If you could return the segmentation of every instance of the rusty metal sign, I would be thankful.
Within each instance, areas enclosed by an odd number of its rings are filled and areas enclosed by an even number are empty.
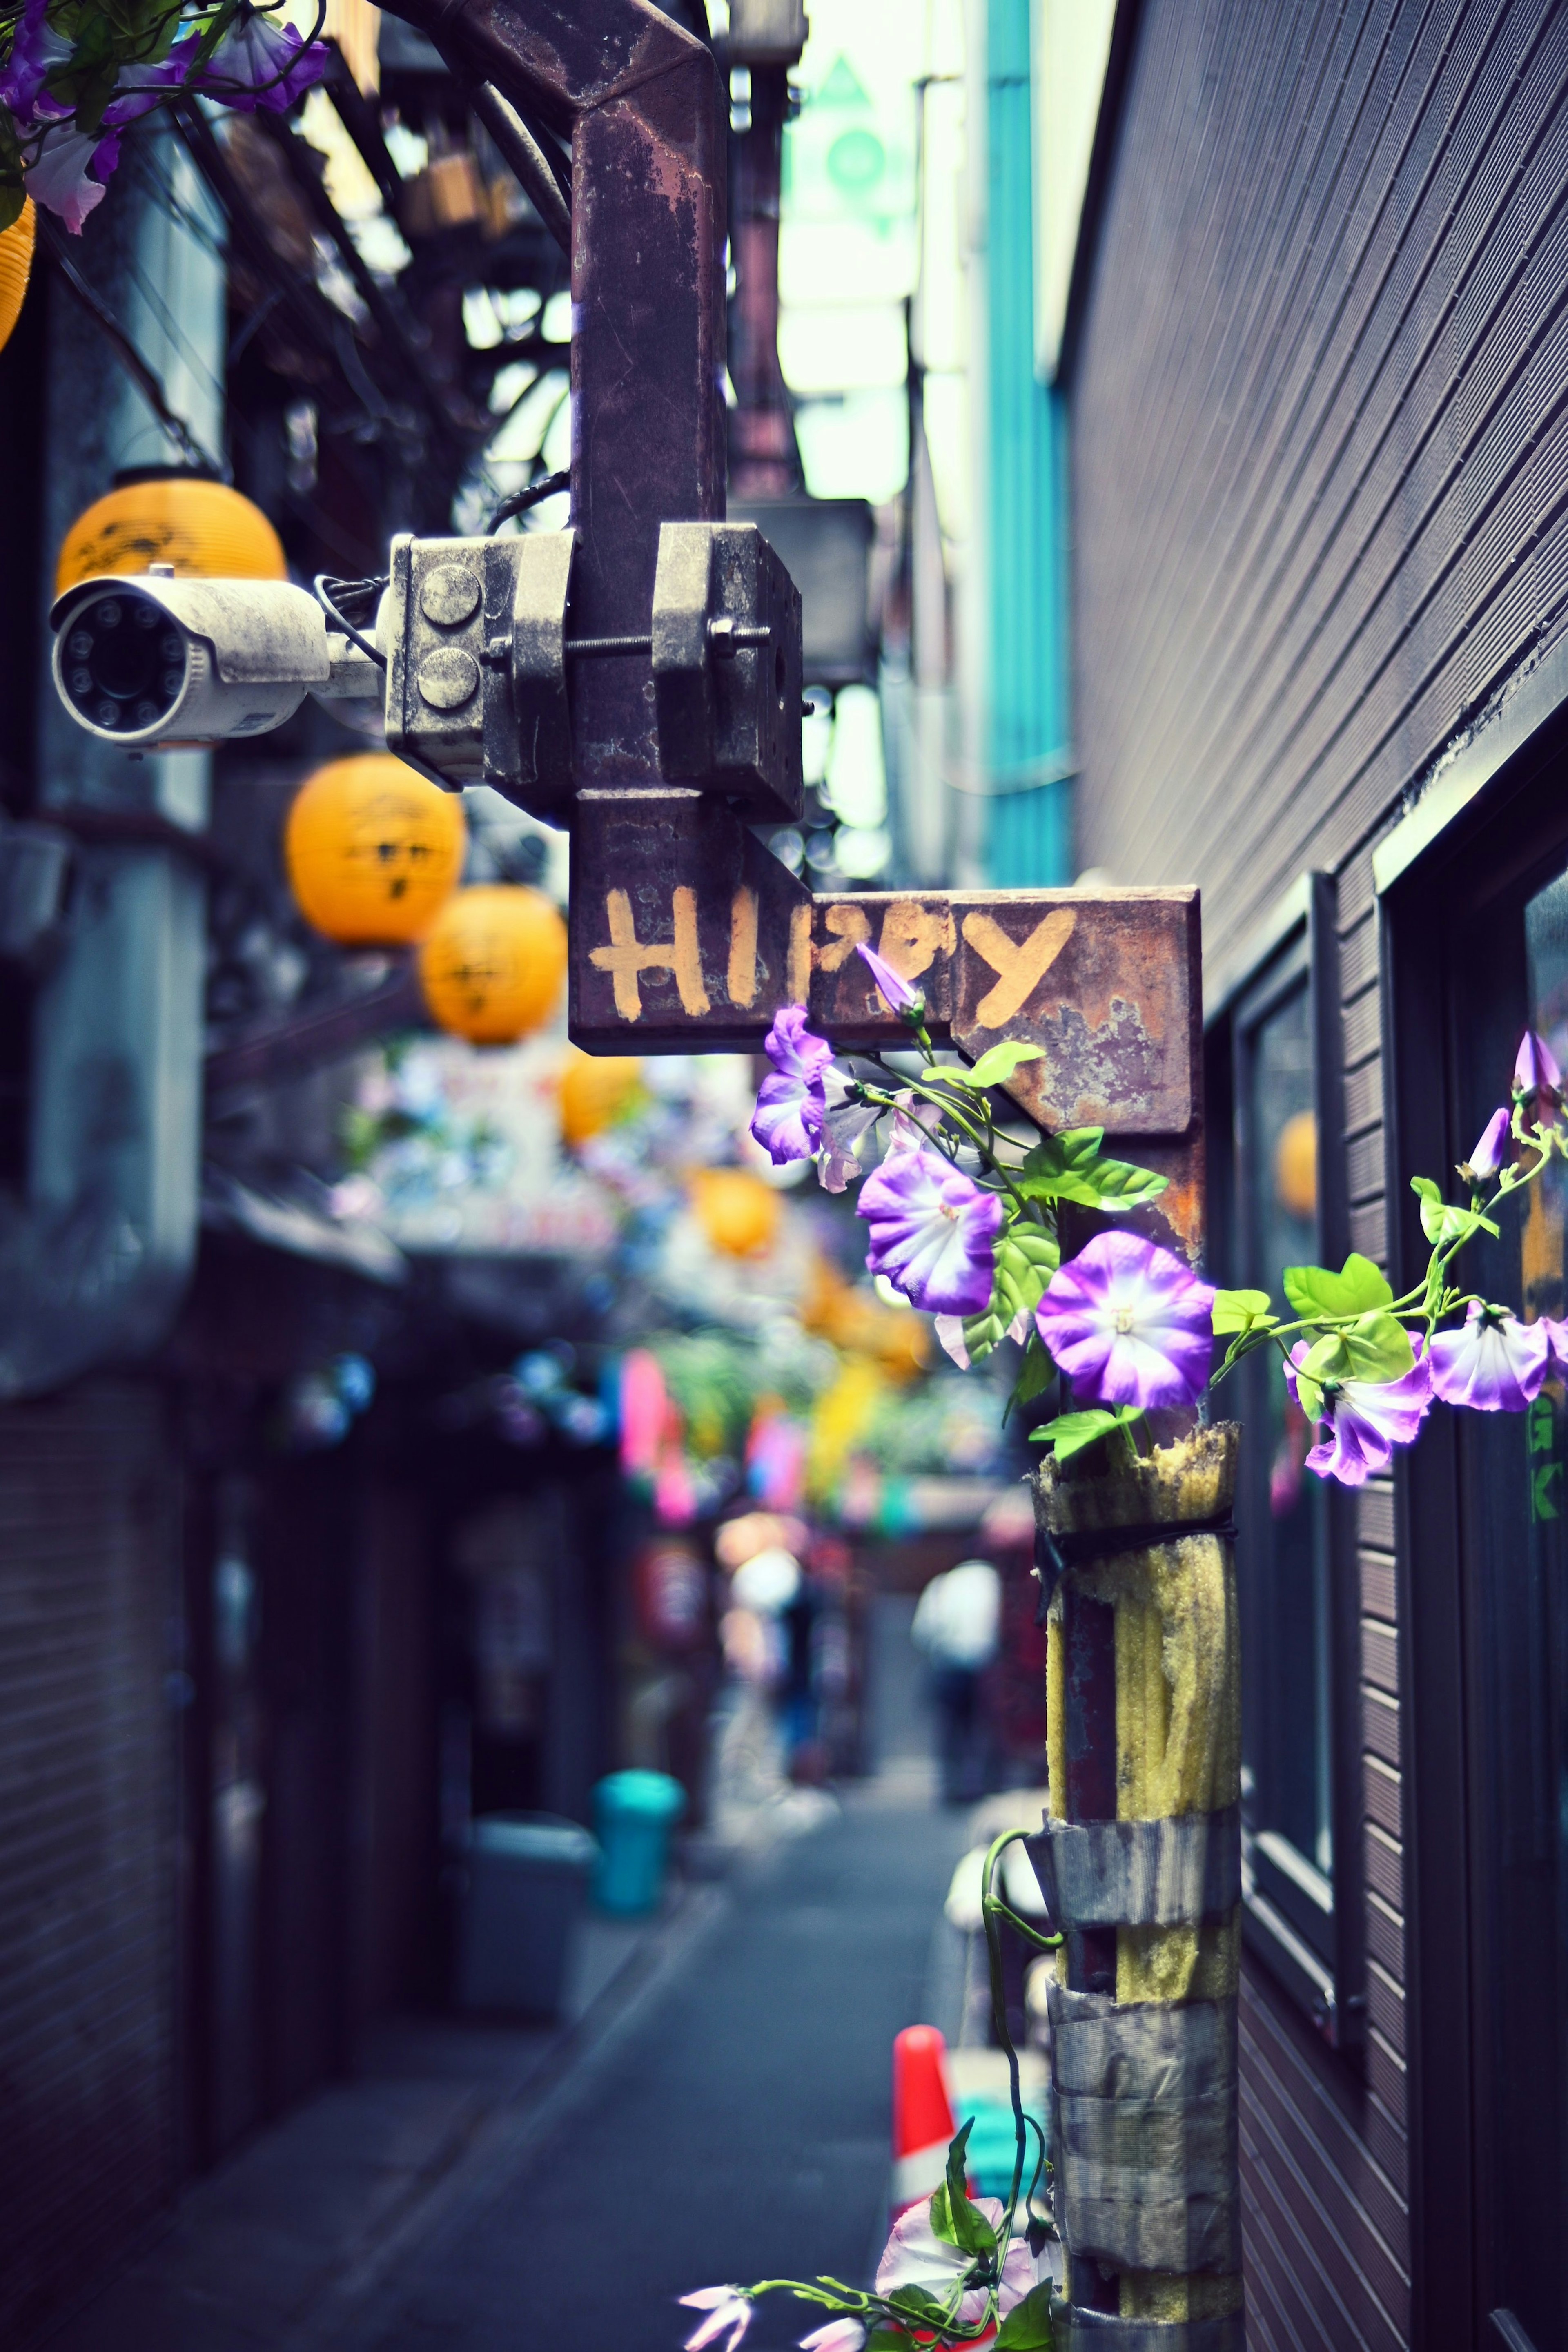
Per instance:
[[[1052,1129],[1098,1125],[1114,1137],[1182,1138],[1193,1128],[1198,1108],[1199,905],[1196,889],[812,896],[728,811],[700,793],[665,790],[580,793],[575,824],[570,1024],[575,1043],[598,1053],[758,1046],[780,1004],[806,1003],[815,1027],[837,1045],[896,1048],[907,1034],[883,1003],[856,948],[864,943],[925,993],[931,1034],[975,1057],[1003,1037],[1039,1045],[1042,1058],[1021,1066],[1008,1090],[1037,1121]]]

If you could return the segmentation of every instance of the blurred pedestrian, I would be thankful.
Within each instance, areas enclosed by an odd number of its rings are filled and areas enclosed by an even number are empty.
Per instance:
[[[928,1662],[931,1695],[938,1721],[939,1760],[944,1801],[951,1804],[973,1802],[985,1793],[989,1775],[990,1732],[981,1698],[981,1679],[998,1647],[1002,1583],[993,1564],[977,1559],[964,1561],[931,1580],[921,1594],[913,1623],[913,1639]]]

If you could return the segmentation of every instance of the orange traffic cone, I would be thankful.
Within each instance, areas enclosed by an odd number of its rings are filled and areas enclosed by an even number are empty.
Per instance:
[[[891,2199],[893,2218],[934,2191],[944,2179],[947,2148],[956,2130],[945,2069],[946,2044],[942,2033],[932,2026],[917,2025],[901,2031],[894,2039],[893,2056],[893,2167]]]

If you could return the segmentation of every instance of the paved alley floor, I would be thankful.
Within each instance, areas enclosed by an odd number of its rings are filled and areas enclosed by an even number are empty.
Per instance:
[[[849,1797],[842,1812],[731,1883],[723,1912],[622,2035],[605,2043],[522,2148],[498,2154],[457,2208],[389,2273],[358,2312],[327,2341],[358,2352],[672,2352],[691,2326],[674,2299],[689,2287],[779,2274],[863,2277],[877,2240],[887,2188],[890,2050],[896,2031],[921,2017],[940,1904],[962,1839],[962,1822],[930,1807],[925,1775],[892,1774]],[[766,2307],[750,2340],[758,2347],[790,2344],[810,2322],[782,2299]]]
[[[694,2286],[771,2274],[864,2276],[879,2242],[888,2171],[890,2042],[899,2027],[946,2010],[939,1906],[963,1840],[964,1818],[939,1810],[925,1762],[898,1756],[885,1770],[737,1864],[721,1885],[694,1887],[654,1932],[617,1949],[602,1927],[570,2031],[552,2037],[436,2022],[402,2027],[362,2080],[329,2090],[193,2191],[164,2240],[50,2340],[49,2352],[673,2352],[695,2321],[674,2299]],[[812,2323],[782,2298],[764,2306],[751,2345],[786,2347]]]

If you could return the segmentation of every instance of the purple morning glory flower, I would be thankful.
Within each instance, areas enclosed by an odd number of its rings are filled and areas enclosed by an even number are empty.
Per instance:
[[[120,69],[116,84],[118,94],[107,104],[101,120],[105,130],[119,131],[153,110],[174,92],[183,89],[200,45],[200,35],[193,33],[172,46],[166,58],[159,64],[130,66]]]
[[[104,197],[106,182],[119,161],[120,141],[118,131],[83,133],[62,125],[46,132],[34,160],[24,168],[24,186],[37,205],[61,217],[71,234],[79,236],[86,217]]]
[[[1132,1234],[1116,1230],[1097,1234],[1074,1259],[1059,1268],[1036,1309],[1036,1323],[1045,1347],[1083,1400],[1150,1408],[1190,1404],[1202,1393],[1209,1373],[1213,1347],[1213,1289],[1194,1276],[1174,1255]]]
[[[306,43],[293,26],[273,24],[266,15],[246,9],[215,47],[198,85],[232,110],[285,112],[305,90],[323,79],[330,68],[330,53],[323,43]]]
[[[931,1150],[895,1149],[864,1182],[856,1213],[871,1225],[866,1266],[874,1275],[883,1275],[917,1307],[932,1312],[965,1316],[981,1313],[990,1303],[994,1279],[993,1244],[1005,1219],[1001,1202]]]
[[[1466,1164],[1469,1178],[1477,1182],[1483,1182],[1496,1176],[1509,1154],[1511,1142],[1511,1115],[1507,1109],[1500,1108],[1489,1121]]]
[[[1414,1442],[1431,1401],[1432,1381],[1428,1360],[1423,1356],[1405,1373],[1392,1381],[1376,1382],[1354,1379],[1324,1383],[1323,1395],[1329,1421],[1328,1433],[1305,1457],[1305,1466],[1320,1476],[1359,1487],[1372,1475],[1387,1469],[1394,1447]],[[1298,1365],[1310,1345],[1303,1339],[1291,1353]]]
[[[1526,1325],[1507,1310],[1487,1307],[1477,1301],[1469,1307],[1464,1325],[1457,1330],[1439,1332],[1431,1340],[1428,1350],[1433,1391],[1448,1402],[1480,1411],[1521,1411],[1537,1394],[1551,1367],[1552,1334],[1540,1323]]]
[[[867,966],[883,1000],[894,1013],[918,1020],[925,1012],[924,994],[902,976],[879,954],[863,943],[857,943],[856,950]]]
[[[831,1046],[808,1031],[805,1007],[791,1004],[779,1009],[763,1046],[774,1071],[761,1085],[750,1131],[777,1164],[812,1158],[819,1150],[826,1105],[823,1076],[831,1060]]]
[[[1562,1087],[1562,1073],[1548,1046],[1533,1030],[1527,1030],[1519,1049],[1513,1076],[1514,1092],[1518,1095],[1528,1095],[1543,1088],[1559,1092]]]
[[[11,47],[0,77],[0,99],[24,133],[48,121],[63,119],[74,110],[68,103],[51,97],[45,88],[45,78],[50,68],[65,63],[71,54],[72,43],[47,24],[46,14],[47,0],[29,0],[14,31]]]

